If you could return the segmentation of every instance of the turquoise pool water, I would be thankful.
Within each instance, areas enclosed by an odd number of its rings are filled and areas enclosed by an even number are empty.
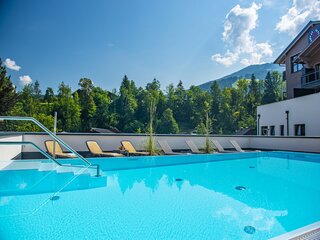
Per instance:
[[[102,177],[96,178],[85,172],[51,169],[47,161],[42,161],[37,167],[20,170],[0,170],[0,240],[24,239],[28,240],[47,239],[189,239],[267,239],[320,220],[320,156],[315,154],[269,152],[267,153],[251,153],[203,155],[106,159],[90,159],[95,163],[100,163],[103,173]],[[50,200],[53,195],[57,196]]]

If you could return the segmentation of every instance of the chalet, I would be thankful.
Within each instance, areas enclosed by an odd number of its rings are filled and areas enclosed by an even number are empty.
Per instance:
[[[257,135],[280,136],[320,136],[320,108],[316,105],[320,103],[320,21],[310,21],[304,28],[285,49],[273,63],[285,65],[285,71],[283,75],[286,82],[286,86],[287,100],[279,102],[259,106],[257,110]]]
[[[320,67],[320,21],[310,21],[304,28],[288,46],[279,56],[273,63],[280,64],[284,64],[286,70],[284,73],[284,79],[286,80],[287,88],[287,98],[289,99],[313,93],[320,91],[320,73],[319,75]]]

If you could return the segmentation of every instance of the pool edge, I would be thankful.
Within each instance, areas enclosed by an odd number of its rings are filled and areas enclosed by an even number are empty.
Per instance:
[[[268,239],[271,240],[319,240],[320,234],[320,221],[318,221],[316,222],[311,224],[286,233],[276,237]]]

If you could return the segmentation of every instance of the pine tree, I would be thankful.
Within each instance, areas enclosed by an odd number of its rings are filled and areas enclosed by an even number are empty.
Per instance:
[[[118,127],[122,130],[125,131],[130,132],[132,131],[132,127],[131,125],[129,129],[129,123],[133,122],[135,119],[135,114],[138,107],[136,96],[138,90],[132,80],[131,82],[125,74],[120,87],[120,95],[118,99],[117,100],[117,105],[116,109],[119,117],[119,123]]]
[[[94,123],[96,127],[103,128],[108,128],[110,125],[110,106],[111,102],[108,91],[105,91],[99,87],[94,87],[93,90],[93,97],[96,107],[96,111],[94,114]]]
[[[157,133],[166,133],[175,134],[179,132],[179,128],[177,123],[173,116],[173,113],[171,109],[169,108],[167,108],[163,113],[163,114],[159,121],[157,129]]]
[[[219,85],[217,81],[214,81],[211,86],[210,89],[210,93],[212,100],[210,112],[209,114],[212,120],[212,128],[215,133],[216,133],[219,131],[220,125],[219,119],[220,115],[221,103],[221,91]]]
[[[61,129],[64,131],[76,131],[80,130],[81,125],[80,124],[80,108],[78,95],[79,94],[75,93],[75,96],[72,96],[71,88],[67,85],[62,82],[59,87],[58,92],[58,99],[56,109],[57,107],[58,113],[58,117],[59,129]]]
[[[79,96],[77,92],[76,91],[73,95],[73,100],[72,107],[73,105],[72,113],[73,115],[71,124],[70,129],[71,127],[71,131],[76,131],[76,132],[81,130],[81,108]]]
[[[271,72],[273,73],[268,72],[266,78],[264,82],[264,94],[262,102],[265,104],[272,103],[278,101],[283,100],[283,88],[282,75],[278,72]]]
[[[15,86],[13,85],[11,81],[10,76],[7,76],[6,68],[2,64],[1,58],[0,60],[0,109],[0,115],[5,115],[10,112],[13,108],[15,104],[18,99],[18,95],[17,95]]]
[[[38,80],[36,80],[34,84],[31,86],[33,86],[33,90],[34,96],[37,100],[40,100],[42,97],[42,92],[40,88],[40,85]]]
[[[54,97],[54,92],[52,88],[50,87],[49,86],[46,90],[44,97],[44,99],[48,104],[53,102],[53,100],[55,96]]]
[[[36,98],[35,99],[34,89],[32,84],[28,84],[24,86],[22,90],[19,94],[19,101],[22,105],[23,115],[26,116],[32,116],[36,114],[38,109],[39,105]]]
[[[83,131],[88,131],[92,127],[93,127],[94,122],[94,118],[96,110],[96,106],[94,101],[92,92],[94,87],[93,84],[92,80],[87,78],[81,78],[79,81],[79,86],[81,87],[79,92],[79,96],[81,108],[81,118],[82,122],[81,126]]]

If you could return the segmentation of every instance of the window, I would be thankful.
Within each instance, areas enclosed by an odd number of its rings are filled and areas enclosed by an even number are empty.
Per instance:
[[[273,136],[275,135],[275,126],[270,126],[270,135]]]
[[[295,136],[305,136],[305,124],[295,124],[294,126],[295,132]]]
[[[261,135],[266,136],[268,135],[268,126],[262,126],[261,129]]]
[[[296,63],[295,60],[297,59],[298,55],[293,55],[295,56],[291,57],[291,71],[292,73],[297,72],[302,70],[303,66],[304,65],[300,63]]]
[[[279,134],[280,136],[284,136],[284,125],[280,125],[280,130]]]

